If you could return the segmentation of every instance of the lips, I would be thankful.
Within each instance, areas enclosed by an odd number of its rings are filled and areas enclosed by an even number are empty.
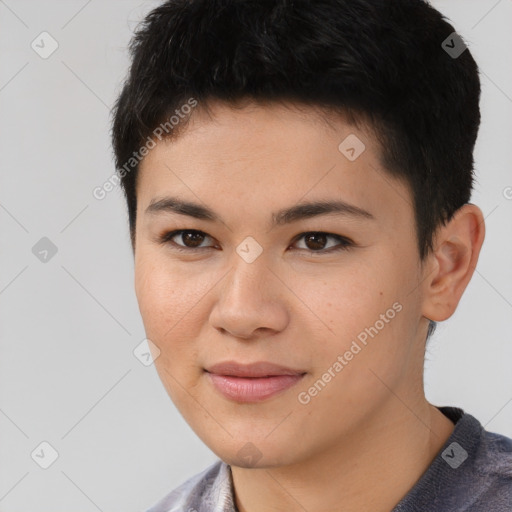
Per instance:
[[[239,403],[261,402],[293,386],[302,379],[306,372],[301,370],[297,370],[267,362],[259,362],[246,365],[230,361],[211,366],[204,371],[215,389],[226,398]]]
[[[303,370],[296,370],[286,367],[263,361],[249,364],[243,364],[232,361],[226,361],[228,362],[219,363],[209,367],[206,371],[213,374],[228,376],[252,378],[258,378],[271,376],[288,375],[301,375],[307,372]]]

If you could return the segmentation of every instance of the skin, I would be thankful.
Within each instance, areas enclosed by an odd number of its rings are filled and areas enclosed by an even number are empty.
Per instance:
[[[434,250],[422,263],[418,253],[411,193],[406,184],[388,175],[379,161],[379,148],[369,130],[354,127],[339,117],[328,126],[310,106],[248,104],[239,110],[217,101],[210,116],[197,107],[188,125],[176,140],[159,142],[141,162],[137,194],[138,201],[135,244],[135,287],[147,336],[161,351],[154,363],[167,392],[183,416],[204,443],[231,467],[237,507],[242,512],[306,510],[310,512],[390,511],[419,479],[452,432],[455,425],[425,399],[423,384],[423,365],[428,319],[440,321],[452,315],[474,270],[484,235],[483,215],[478,207],[465,204],[448,224],[437,230]],[[227,399],[213,388],[203,368],[226,359],[242,362],[269,361],[307,372],[301,383],[261,403],[242,404]],[[369,212],[373,218],[344,215],[322,215],[271,228],[271,213],[304,201],[341,200]],[[397,302],[403,307],[307,404],[300,403],[297,396],[314,385],[365,328],[372,326]],[[151,202],[168,196],[178,197],[211,208],[223,221],[202,220],[168,211],[146,213]],[[170,241],[161,244],[158,238],[175,229],[194,229],[206,234],[194,244],[179,234],[172,239],[178,247],[200,246],[199,251],[178,252]],[[367,147],[355,161],[349,161],[337,148],[348,134],[355,134]],[[250,235],[264,250],[251,264],[242,259],[235,249]],[[339,241],[330,237],[318,243],[300,235],[312,231],[344,236],[354,242],[352,247],[328,253]],[[254,457],[249,461],[240,450],[247,442]]]

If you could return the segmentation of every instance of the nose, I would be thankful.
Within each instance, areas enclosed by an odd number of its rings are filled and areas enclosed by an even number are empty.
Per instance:
[[[289,321],[289,310],[286,303],[286,288],[269,267],[267,261],[261,257],[249,264],[241,258],[236,261],[217,289],[217,296],[209,318],[212,326],[223,333],[237,338],[252,339],[277,333],[285,329]]]

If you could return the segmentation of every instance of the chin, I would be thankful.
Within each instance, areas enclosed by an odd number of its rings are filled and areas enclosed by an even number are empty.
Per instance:
[[[282,466],[294,463],[298,454],[296,450],[293,446],[287,446],[285,442],[281,442],[276,438],[274,442],[270,442],[263,437],[261,440],[252,435],[244,436],[236,435],[226,443],[205,443],[217,456],[227,464],[238,467],[253,469],[262,469]]]

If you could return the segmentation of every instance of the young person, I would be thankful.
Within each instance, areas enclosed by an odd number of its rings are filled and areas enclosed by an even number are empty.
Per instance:
[[[473,180],[473,150],[480,121],[478,68],[465,44],[439,12],[422,0],[252,0],[169,0],[149,14],[131,42],[132,68],[114,110],[113,139],[117,167],[127,201],[135,265],[135,287],[142,317],[161,381],[186,421],[220,460],[161,499],[149,512],[179,511],[258,512],[269,511],[372,512],[503,512],[512,510],[512,439],[486,431],[475,417],[459,408],[433,405],[425,399],[423,380],[425,345],[436,323],[451,317],[474,271],[485,234],[482,210],[469,202]]]

